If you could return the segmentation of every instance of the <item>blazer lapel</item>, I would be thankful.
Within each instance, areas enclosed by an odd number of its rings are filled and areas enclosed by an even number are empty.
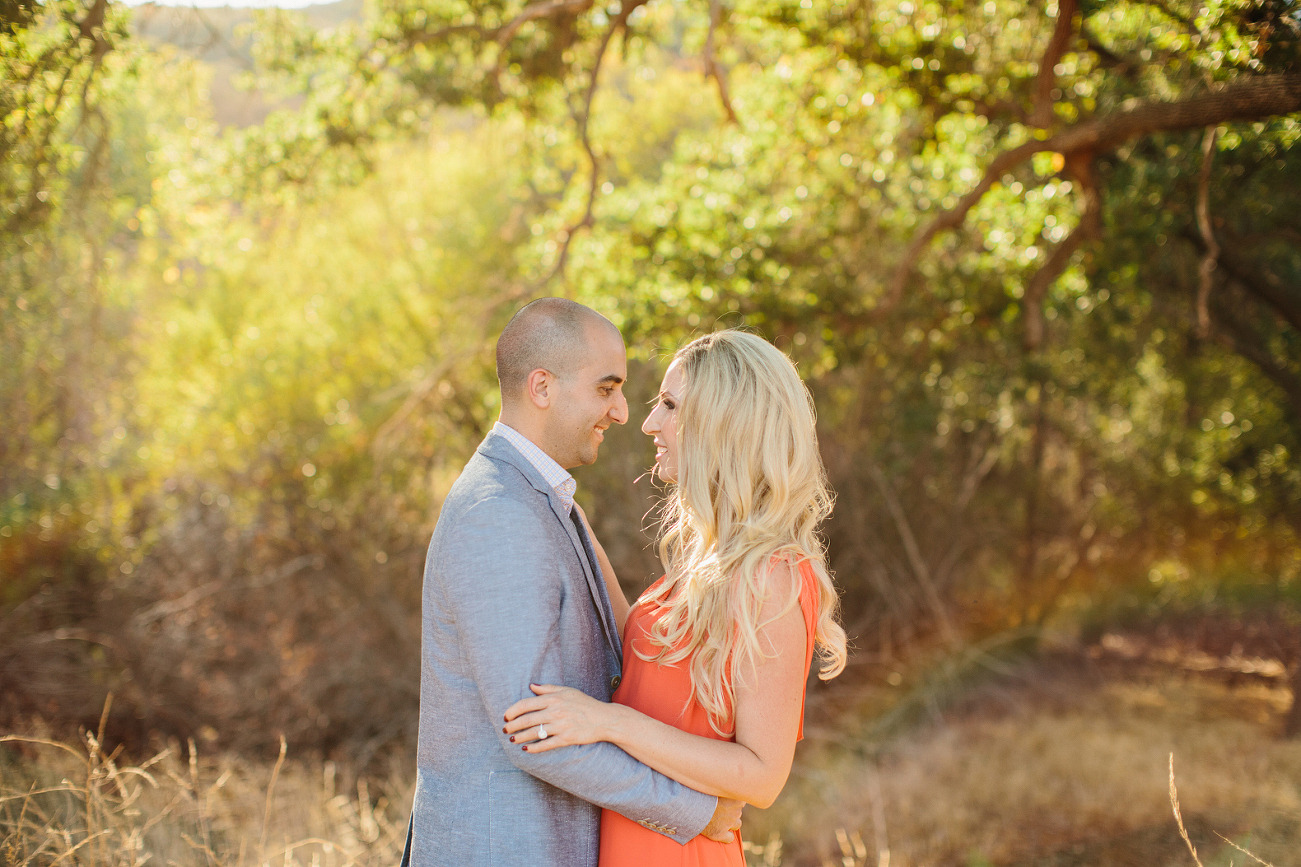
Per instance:
[[[622,661],[621,640],[613,616],[613,609],[594,548],[576,512],[562,518],[571,540],[574,544],[585,567],[585,573],[593,599],[600,617],[607,641],[617,660]],[[563,513],[563,505],[552,499],[553,510]]]
[[[553,514],[564,529],[577,555],[607,643],[618,662],[622,661],[621,641],[613,615],[613,611],[597,559],[585,532],[580,536],[576,513],[571,517],[553,488],[543,478],[538,470],[504,437],[490,431],[477,450],[489,457],[505,461],[518,469],[535,489],[547,496]]]

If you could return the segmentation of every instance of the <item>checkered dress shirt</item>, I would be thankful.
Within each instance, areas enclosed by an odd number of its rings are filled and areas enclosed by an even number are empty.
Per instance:
[[[576,481],[568,472],[530,440],[512,428],[500,422],[495,422],[493,430],[504,437],[540,472],[544,479],[555,491],[560,498],[567,512],[572,513],[576,488]]]

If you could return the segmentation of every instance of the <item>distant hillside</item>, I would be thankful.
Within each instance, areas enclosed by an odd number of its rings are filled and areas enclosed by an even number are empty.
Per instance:
[[[236,7],[199,8],[190,6],[169,6],[148,3],[132,8],[132,26],[138,36],[153,45],[170,45],[192,55],[212,69],[210,92],[214,119],[223,126],[246,126],[260,123],[270,111],[283,103],[270,103],[259,93],[239,89],[235,83],[239,75],[252,69],[252,59],[248,39],[238,33],[242,25],[253,23],[255,9]],[[309,6],[295,11],[305,15],[310,24],[320,29],[334,27],[346,21],[360,19],[362,15],[362,0],[340,0],[336,2]]]

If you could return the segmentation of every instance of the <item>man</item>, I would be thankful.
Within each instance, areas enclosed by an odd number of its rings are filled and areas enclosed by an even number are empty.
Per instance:
[[[504,710],[529,692],[529,683],[564,683],[607,701],[618,683],[622,651],[610,601],[591,541],[573,505],[575,482],[566,470],[594,462],[607,427],[627,421],[625,347],[616,326],[594,311],[566,299],[543,298],[523,307],[507,325],[497,343],[497,366],[502,402],[501,418],[476,451],[445,501],[428,550],[423,592],[422,673],[417,782],[412,827],[411,864],[420,867],[448,866],[596,867],[600,807],[613,809],[682,843],[703,832],[722,842],[739,826],[741,804],[700,794],[648,769],[611,744],[601,743],[528,754],[503,734]]]

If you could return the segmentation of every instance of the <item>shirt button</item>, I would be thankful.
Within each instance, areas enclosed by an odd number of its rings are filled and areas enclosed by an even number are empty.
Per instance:
[[[617,690],[621,683],[621,675],[613,675],[610,680],[610,688],[611,692]]]

